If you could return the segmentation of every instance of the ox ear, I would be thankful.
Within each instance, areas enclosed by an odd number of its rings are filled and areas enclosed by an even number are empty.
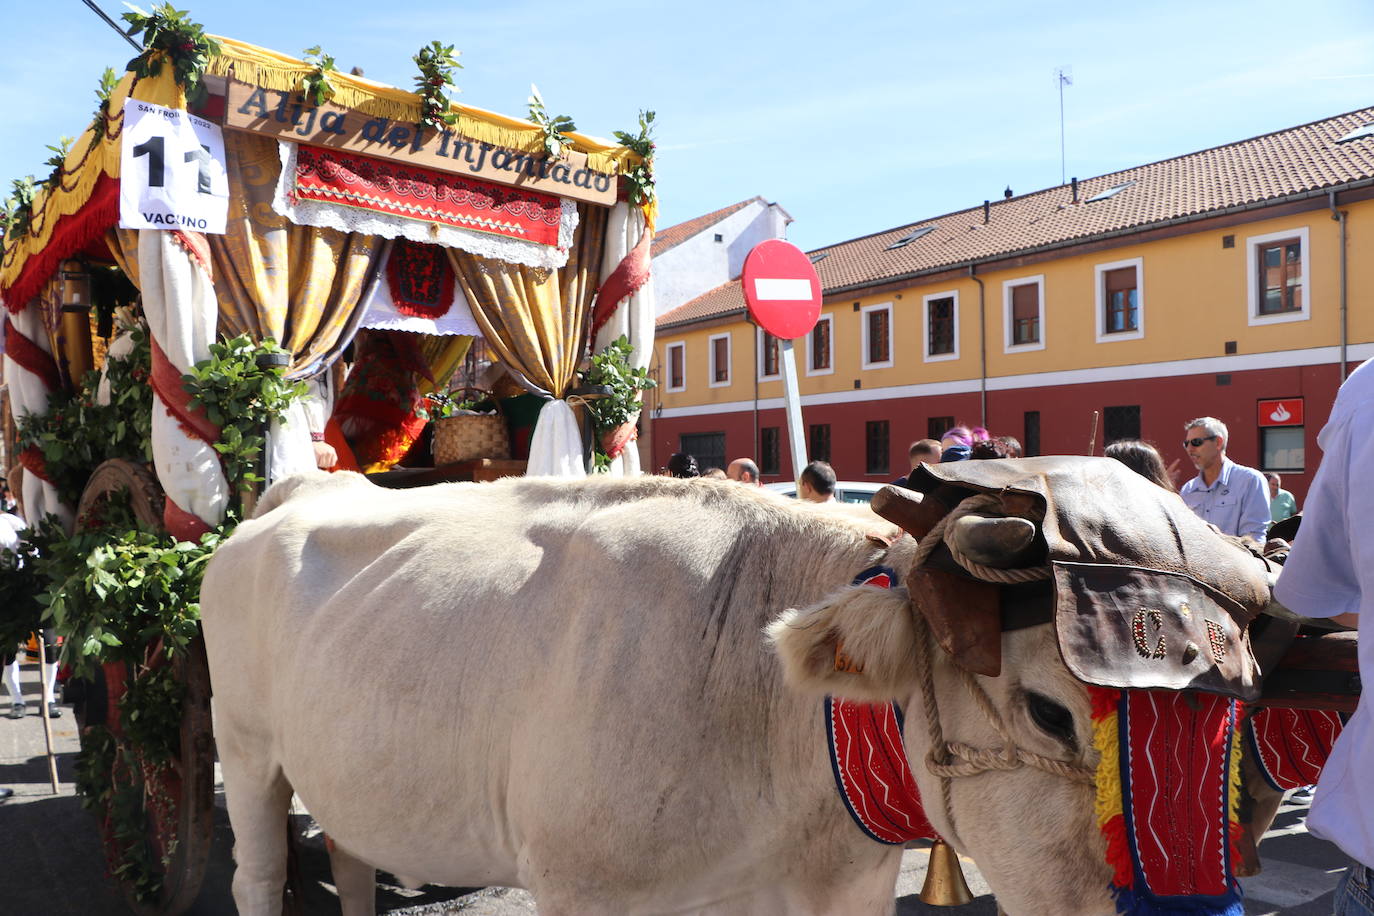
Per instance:
[[[907,584],[915,606],[924,616],[937,642],[956,663],[972,673],[992,677],[1000,676],[1002,637],[999,587],[991,583],[920,566],[908,575]]]
[[[908,698],[916,687],[916,639],[908,593],[903,588],[888,589],[853,585],[808,608],[787,610],[766,629],[782,663],[787,684],[798,691],[819,695],[829,694],[859,701],[880,702]]]

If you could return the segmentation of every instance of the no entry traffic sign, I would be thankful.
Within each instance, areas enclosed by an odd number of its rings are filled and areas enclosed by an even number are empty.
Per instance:
[[[793,244],[779,239],[770,239],[754,247],[747,257],[743,267],[742,282],[745,301],[755,322],[775,337],[784,340],[792,340],[802,337],[812,329],[819,316],[821,304],[821,286],[816,270],[805,254]]]

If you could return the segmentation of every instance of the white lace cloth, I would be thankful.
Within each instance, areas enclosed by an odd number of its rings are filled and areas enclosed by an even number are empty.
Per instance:
[[[364,302],[364,314],[360,324],[360,328],[403,331],[436,335],[460,335],[483,336],[460,286],[455,283],[454,298],[447,312],[436,319],[405,315],[397,310],[386,277],[386,267],[391,255],[390,242],[381,266]]]
[[[295,224],[365,234],[389,239],[404,238],[417,242],[459,249],[478,256],[538,268],[560,268],[565,266],[578,222],[576,202],[562,197],[558,247],[414,219],[317,201],[299,201],[294,198],[297,144],[279,140],[281,169],[274,196],[273,210]]]

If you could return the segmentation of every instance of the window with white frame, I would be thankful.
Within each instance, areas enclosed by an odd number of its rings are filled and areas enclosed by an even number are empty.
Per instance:
[[[923,318],[924,362],[956,360],[959,354],[958,292],[952,290],[923,296]]]
[[[757,340],[757,364],[759,368],[758,375],[759,380],[772,380],[780,378],[780,340],[776,337],[762,328],[758,328],[756,332]]]
[[[833,374],[833,315],[823,314],[818,319],[814,327],[806,336],[807,367],[805,372],[809,376]]]
[[[731,350],[731,336],[728,332],[723,334],[713,335],[708,338],[708,346],[709,364],[708,371],[709,387],[723,387],[731,384],[730,368]]]
[[[866,370],[893,366],[892,313],[892,303],[884,303],[861,308],[862,346],[862,368]]]
[[[1009,353],[1045,349],[1044,296],[1044,275],[1036,275],[1003,282],[1004,326],[1004,352]]]
[[[1143,281],[1143,259],[1136,258],[1095,265],[1096,337],[1098,343],[1143,338],[1145,324],[1145,299]]]
[[[1247,238],[1248,288],[1248,324],[1255,325],[1305,320],[1309,318],[1310,290],[1308,284],[1308,228],[1300,228]]]
[[[680,392],[686,389],[685,370],[685,342],[669,343],[666,348],[667,376],[666,392]]]

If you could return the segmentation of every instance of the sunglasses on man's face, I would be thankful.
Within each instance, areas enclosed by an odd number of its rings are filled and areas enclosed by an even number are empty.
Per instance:
[[[1190,446],[1195,448],[1199,447],[1206,441],[1217,439],[1218,437],[1214,435],[1210,436],[1198,437],[1183,440],[1183,444],[1185,448]]]

